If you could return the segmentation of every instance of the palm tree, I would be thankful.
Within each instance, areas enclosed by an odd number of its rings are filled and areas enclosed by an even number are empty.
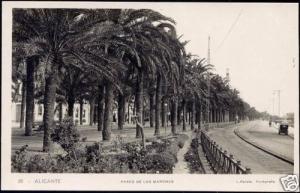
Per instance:
[[[47,59],[47,63],[45,81],[44,112],[44,116],[43,120],[44,124],[44,130],[43,151],[49,151],[50,135],[50,130],[53,126],[54,109],[58,71],[62,64],[63,57],[70,54],[82,61],[85,65],[89,66],[109,79],[110,75],[107,69],[103,68],[103,66],[96,64],[92,61],[82,57],[81,54],[77,53],[78,49],[74,47],[79,45],[78,41],[82,40],[83,35],[90,31],[95,24],[105,21],[104,14],[96,14],[91,10],[79,9],[81,10],[73,9],[14,9],[13,16],[14,22],[14,34],[16,41],[25,41],[33,37],[43,40],[43,44],[39,46],[44,48]],[[80,42],[81,46],[84,42]]]
[[[34,105],[34,75],[35,67],[37,66],[38,62],[38,58],[37,56],[33,56],[26,59],[26,72],[27,76],[26,83],[26,113],[25,132],[25,136],[30,136],[32,135],[33,119],[34,113],[33,115]]]
[[[31,136],[32,132],[34,113],[34,74],[37,70],[36,71],[39,61],[39,56],[42,51],[39,46],[39,44],[42,44],[39,39],[34,38],[26,39],[26,42],[17,42],[19,38],[15,35],[17,28],[14,30],[13,41],[14,41],[13,48],[13,66],[17,66],[18,69],[21,63],[25,62],[26,70],[24,67],[24,71],[21,69],[23,71],[18,73],[18,78],[20,78],[22,82],[22,96],[21,119],[21,127],[23,127],[24,117],[23,115],[25,106],[26,106],[25,132],[25,136]],[[23,64],[21,68],[25,66]]]
[[[196,119],[198,124],[198,129],[200,129],[201,123],[201,112],[202,106],[205,106],[204,102],[207,97],[208,97],[207,94],[206,89],[207,91],[206,76],[209,75],[210,77],[210,70],[212,70],[212,65],[203,63],[206,61],[204,59],[200,59],[189,54],[187,57],[187,59],[185,67],[185,77],[184,81],[185,86],[184,95],[186,98],[190,98],[191,112],[191,130],[194,130],[194,123]],[[196,109],[197,111],[197,118],[196,115]]]
[[[156,81],[155,100],[155,131],[154,135],[160,135],[160,122],[161,106],[161,76],[158,72]]]
[[[12,67],[12,80],[14,84],[12,90],[13,90],[12,97],[13,101],[17,101],[18,99],[19,86],[21,85],[22,86],[21,91],[21,107],[20,124],[20,128],[24,128],[25,115],[25,111],[26,89],[26,64],[24,61],[26,57],[26,54],[24,49],[22,49],[22,46],[14,42],[13,43],[13,47],[12,60],[13,58]]]
[[[130,60],[126,67],[132,66],[136,67],[132,72],[136,74],[135,100],[136,106],[136,112],[138,116],[138,121],[142,122],[143,118],[143,110],[144,82],[145,74],[150,75],[154,74],[156,71],[156,65],[167,65],[170,67],[170,57],[168,59],[166,55],[171,55],[165,51],[170,48],[164,44],[163,39],[166,39],[167,35],[166,31],[161,29],[171,27],[166,24],[165,25],[155,26],[155,22],[163,23],[166,21],[175,22],[171,19],[166,17],[155,11],[143,9],[141,10],[122,10],[121,11],[115,10],[114,11],[108,10],[107,14],[114,18],[109,20],[109,25],[113,30],[108,29],[105,31],[111,33],[111,39],[107,38],[104,40],[96,42],[99,44],[105,44],[107,50],[115,45],[119,45],[119,48],[113,52],[116,57],[116,52],[123,53],[123,57],[126,52]],[[135,136],[140,137],[138,128]],[[157,60],[157,54],[161,56],[161,60]],[[111,56],[113,54],[107,53]]]
[[[118,129],[121,130],[123,129],[124,122],[125,116],[125,96],[120,93],[118,95]]]
[[[98,96],[97,100],[98,98],[97,113],[97,120],[98,124],[97,125],[98,131],[102,131],[103,129],[104,112],[104,104],[105,88],[104,86],[101,82],[98,86]]]
[[[111,114],[112,112],[113,94],[113,88],[111,83],[110,82],[106,82],[105,87],[105,104],[104,119],[104,123],[102,132],[102,136],[103,140],[110,140],[111,136],[111,128],[112,118]]]

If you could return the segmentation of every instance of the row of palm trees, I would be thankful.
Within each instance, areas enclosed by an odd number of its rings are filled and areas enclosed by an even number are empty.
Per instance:
[[[22,82],[22,112],[25,117],[25,135],[32,135],[34,98],[38,99],[44,105],[43,124],[44,130],[43,151],[49,151],[50,134],[54,124],[55,103],[61,113],[62,104],[67,104],[69,117],[73,116],[74,105],[77,100],[82,108],[83,101],[88,101],[91,107],[90,117],[94,117],[94,111],[97,115],[98,130],[102,132],[102,140],[110,140],[113,104],[117,101],[118,111],[118,128],[123,129],[126,103],[133,104],[138,122],[144,122],[144,112],[148,109],[150,117],[150,126],[155,128],[155,135],[159,135],[161,126],[166,126],[166,103],[170,108],[172,133],[176,133],[177,125],[182,123],[182,129],[186,130],[186,117],[189,111],[191,122],[191,129],[194,129],[194,123],[200,123],[205,120],[224,121],[225,111],[229,112],[231,121],[237,114],[241,117],[246,116],[250,106],[239,97],[237,90],[231,88],[228,82],[217,74],[212,73],[213,66],[198,57],[186,53],[184,47],[187,42],[180,41],[176,33],[174,20],[155,11],[146,9],[13,9],[13,82]],[[140,129],[136,128],[136,137],[141,137]],[[211,116],[205,116],[209,107]],[[207,92],[209,86],[211,92]],[[60,112],[60,120],[62,116]]]

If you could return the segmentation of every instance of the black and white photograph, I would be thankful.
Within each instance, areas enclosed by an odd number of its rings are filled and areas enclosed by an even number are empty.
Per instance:
[[[25,2],[2,2],[2,77],[1,189],[12,190],[183,190],[243,191],[299,191],[299,48],[298,3],[220,3],[146,2]]]

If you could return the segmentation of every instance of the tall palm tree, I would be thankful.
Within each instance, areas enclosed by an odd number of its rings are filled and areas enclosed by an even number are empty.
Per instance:
[[[13,37],[13,66],[20,68],[21,66],[21,72],[18,72],[18,78],[21,79],[22,85],[22,96],[21,119],[21,126],[22,128],[24,117],[23,115],[25,106],[26,106],[25,132],[25,136],[31,136],[32,132],[34,113],[34,74],[37,70],[37,68],[39,61],[39,56],[43,51],[39,46],[44,43],[40,39],[36,38],[30,38],[26,39],[26,42],[18,42],[18,38],[15,34]],[[17,29],[17,26],[14,30],[14,33]],[[20,66],[23,62],[25,65]],[[26,103],[25,101],[26,98]]]
[[[74,40],[78,40],[85,34],[88,33],[95,24],[105,21],[103,17],[106,13],[100,14],[94,14],[94,12],[90,10],[84,9],[76,10],[78,9],[14,9],[13,14],[14,31],[13,35],[16,37],[16,41],[25,41],[33,37],[43,40],[43,44],[39,45],[45,49],[44,55],[47,57],[46,74],[45,78],[44,115],[43,121],[44,123],[44,130],[43,151],[49,151],[50,135],[50,130],[53,126],[54,109],[58,72],[63,62],[62,61],[63,57],[71,54],[80,60],[85,64],[93,68],[103,75],[109,78],[110,75],[107,69],[100,65],[94,63],[90,60],[83,60],[80,54],[75,51],[79,51],[73,47],[78,45],[78,41],[76,45]]]
[[[12,65],[12,80],[14,84],[12,88],[13,94],[12,92],[12,97],[13,101],[18,101],[19,86],[21,85],[22,86],[21,91],[21,103],[20,128],[24,128],[25,124],[25,114],[26,86],[26,64],[24,60],[25,60],[26,56],[26,52],[21,45],[16,43],[17,42],[13,42]]]
[[[149,75],[156,73],[156,65],[161,64],[168,66],[170,69],[170,55],[172,55],[165,50],[171,50],[163,40],[169,38],[167,32],[162,28],[169,28],[168,24],[164,25],[156,26],[154,22],[163,23],[164,21],[175,22],[171,19],[166,17],[155,11],[145,9],[139,10],[130,10],[107,10],[107,14],[111,17],[106,24],[106,30],[98,30],[111,35],[110,37],[106,36],[106,39],[101,38],[101,40],[97,41],[97,46],[105,44],[107,50],[115,45],[120,46],[117,50],[120,53],[127,53],[130,57],[130,62],[127,64],[135,67],[133,71],[136,75],[136,87],[135,94],[136,112],[138,116],[138,121],[142,123],[143,115],[143,105],[144,87],[143,89],[145,74]],[[159,53],[161,60],[153,57]],[[138,128],[135,136],[140,137]],[[108,55],[113,56],[108,51]],[[116,57],[116,50],[114,53]]]
[[[184,86],[185,84],[184,97],[185,97],[190,99],[191,109],[191,130],[195,129],[194,128],[194,123],[197,119],[198,127],[200,130],[201,122],[201,112],[202,106],[205,106],[204,102],[207,97],[207,91],[206,76],[211,73],[209,72],[212,70],[213,66],[209,64],[205,64],[205,60],[194,57],[190,54],[187,57],[187,59],[185,67],[185,73]],[[196,109],[198,113],[196,118]]]

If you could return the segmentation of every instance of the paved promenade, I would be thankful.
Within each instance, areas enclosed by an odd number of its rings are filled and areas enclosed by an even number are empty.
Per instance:
[[[112,127],[111,141],[102,141],[102,132],[97,130],[97,126],[78,126],[78,130],[80,134],[80,139],[85,138],[87,139],[84,143],[88,144],[92,144],[95,142],[101,142],[105,146],[113,145],[116,140],[120,137],[127,142],[142,140],[135,137],[136,133],[135,125],[131,124],[126,124],[123,130],[118,130],[116,124],[113,124]],[[43,132],[41,131],[38,132],[34,131],[32,136],[24,136],[24,129],[12,128],[12,151],[17,150],[25,144],[29,145],[28,150],[38,152],[42,151]],[[144,133],[147,138],[154,137],[154,128],[149,127],[147,123],[144,129]],[[168,127],[164,128],[160,128],[160,136],[171,135],[171,129],[169,125]],[[179,134],[182,129],[181,125],[176,127]],[[188,130],[191,126],[186,126]]]

